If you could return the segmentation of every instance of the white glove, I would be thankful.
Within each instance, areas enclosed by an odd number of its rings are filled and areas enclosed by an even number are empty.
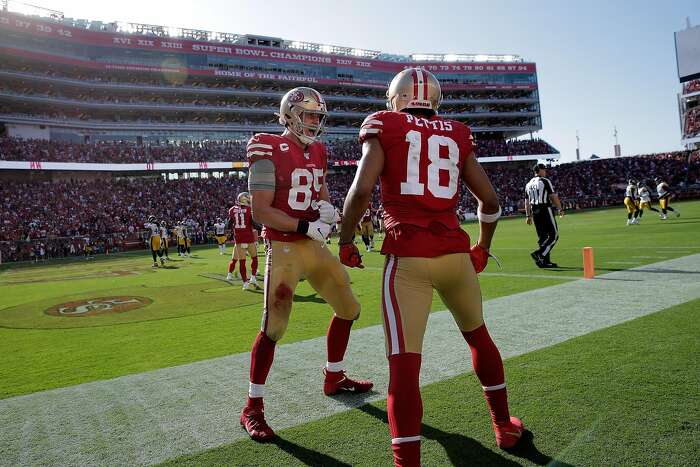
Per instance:
[[[317,241],[324,242],[329,235],[331,230],[331,226],[325,222],[319,221],[309,222],[308,232],[305,234],[312,239]]]
[[[323,199],[317,202],[317,207],[320,215],[319,220],[327,224],[331,224],[336,223],[339,219],[337,212],[333,205]]]

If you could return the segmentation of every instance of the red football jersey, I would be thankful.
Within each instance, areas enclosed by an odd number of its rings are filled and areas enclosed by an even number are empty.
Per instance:
[[[324,183],[327,166],[327,155],[325,147],[322,143],[316,142],[306,147],[306,151],[300,147],[291,139],[285,136],[261,133],[254,136],[249,142],[247,148],[247,156],[250,164],[261,159],[268,159],[273,162],[275,169],[275,192],[272,206],[295,218],[316,221],[320,217],[316,205],[320,199],[320,191]],[[262,236],[268,240],[294,241],[310,238],[305,235],[294,232],[282,232],[271,228],[267,226],[263,226]]]
[[[385,153],[384,167],[380,176],[381,198],[384,210],[383,215],[387,236],[381,252],[404,256],[432,257],[455,252],[469,251],[469,237],[461,228],[455,211],[459,200],[461,174],[466,158],[473,154],[474,146],[470,129],[462,123],[437,116],[425,118],[402,112],[380,111],[368,116],[362,124],[359,137],[361,143],[372,137],[377,137]]]
[[[230,225],[234,236],[235,242],[240,243],[255,243],[255,236],[253,231],[253,227],[251,209],[249,206],[235,205],[229,209],[228,214],[230,220],[229,225]]]

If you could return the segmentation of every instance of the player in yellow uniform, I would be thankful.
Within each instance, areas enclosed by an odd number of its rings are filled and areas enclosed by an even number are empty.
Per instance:
[[[216,240],[217,240],[220,255],[224,255],[225,253],[226,231],[225,233],[226,228],[226,224],[221,218],[217,218],[214,224]]]
[[[659,205],[661,210],[661,214],[660,218],[663,220],[667,220],[667,211],[674,212],[676,217],[680,217],[680,212],[676,210],[669,205],[673,195],[670,189],[668,184],[659,177],[655,177],[655,181],[657,184],[657,192],[659,199]]]
[[[630,179],[626,188],[624,202],[625,206],[627,210],[627,225],[634,225],[638,224],[638,209],[636,201],[637,201],[637,183],[634,179]]]
[[[169,236],[170,238],[169,232],[166,221],[162,220],[160,223],[161,241],[161,251],[165,258],[161,257],[161,264],[164,265],[165,260],[170,260],[168,252],[169,242]]]
[[[643,181],[639,181],[637,185],[638,194],[639,200],[638,209],[637,224],[641,220],[644,210],[647,209],[659,213],[659,210],[651,206],[651,195],[649,189]]]
[[[148,220],[144,225],[145,228],[150,231],[149,236],[149,243],[153,261],[152,267],[158,268],[157,257],[161,257],[161,262],[163,262],[162,258],[160,228],[156,221],[155,216],[151,215]]]

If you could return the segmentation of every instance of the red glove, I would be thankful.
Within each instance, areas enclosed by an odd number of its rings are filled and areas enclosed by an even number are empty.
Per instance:
[[[489,256],[489,252],[485,249],[477,244],[475,244],[470,251],[470,258],[476,273],[478,274],[484,270],[487,264]]]
[[[340,262],[345,265],[352,268],[359,268],[361,269],[365,267],[362,263],[361,256],[356,246],[352,243],[340,245],[339,254]]]

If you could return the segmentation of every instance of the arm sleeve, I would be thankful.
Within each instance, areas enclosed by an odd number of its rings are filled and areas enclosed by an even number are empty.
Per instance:
[[[268,190],[275,191],[275,170],[274,163],[268,159],[258,159],[250,165],[248,183],[249,191],[260,190]]]

